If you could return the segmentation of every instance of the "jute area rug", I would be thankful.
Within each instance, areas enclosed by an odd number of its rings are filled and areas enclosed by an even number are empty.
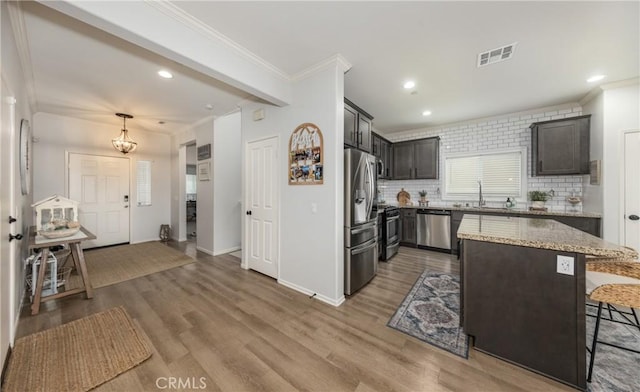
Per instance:
[[[130,245],[123,245],[84,251],[85,258],[90,282],[93,288],[103,287],[158,272],[188,264],[193,263],[194,259],[175,249],[159,241],[152,241]],[[67,289],[80,287],[80,276],[72,275],[67,283]],[[66,263],[70,266],[71,261]]]
[[[432,273],[425,271],[418,279],[397,310],[387,325],[395,329],[464,358],[468,358],[469,340],[467,336],[459,325],[460,291],[459,276],[442,273]]]
[[[47,330],[18,339],[12,352],[6,372],[5,382],[2,390],[7,392],[42,391],[87,391],[100,385],[143,362],[151,356],[151,351],[145,339],[137,330],[131,319],[122,306],[99,313]]]

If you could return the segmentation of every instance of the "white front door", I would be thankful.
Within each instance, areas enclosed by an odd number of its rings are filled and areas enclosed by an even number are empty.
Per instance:
[[[0,365],[4,365],[5,356],[12,339],[12,330],[14,323],[14,293],[17,282],[14,282],[15,260],[17,240],[9,241],[9,235],[20,233],[21,221],[9,223],[9,216],[15,217],[14,185],[15,177],[14,173],[15,151],[15,135],[16,131],[15,118],[15,101],[3,79],[1,87],[2,97],[0,141],[0,269]],[[24,241],[29,240],[25,237]]]
[[[129,159],[123,158],[69,153],[69,198],[79,202],[78,210],[79,220],[81,224],[96,236],[95,240],[83,242],[83,247],[87,248],[111,245],[129,242],[130,220],[129,208],[130,204],[129,181]]]
[[[624,220],[624,245],[640,251],[640,131],[626,133],[624,143]]]
[[[251,142],[247,146],[247,183],[245,204],[247,209],[246,214],[246,233],[245,250],[249,268],[274,278],[278,279],[279,235],[279,207],[278,190],[279,180],[277,163],[278,137]]]

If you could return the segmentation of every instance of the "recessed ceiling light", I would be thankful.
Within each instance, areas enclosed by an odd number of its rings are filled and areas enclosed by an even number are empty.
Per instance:
[[[605,78],[607,76],[605,75],[594,75],[587,79],[587,82],[591,83],[594,82],[599,81]]]
[[[422,114],[424,116],[429,116],[433,113],[432,112],[427,110],[428,111],[423,111]]]
[[[168,71],[164,70],[160,70],[159,72],[158,70],[158,75],[163,78],[168,79],[174,78],[173,77],[173,75]]]
[[[416,86],[414,81],[406,81],[403,86],[406,89],[410,89]]]

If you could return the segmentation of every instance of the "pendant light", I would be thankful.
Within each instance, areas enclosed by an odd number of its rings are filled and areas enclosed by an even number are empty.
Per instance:
[[[116,113],[116,116],[123,118],[123,128],[118,138],[112,139],[112,143],[115,149],[125,154],[135,151],[137,147],[137,143],[132,140],[128,135],[128,131],[126,128],[126,119],[131,119],[134,117],[128,114],[122,113]]]

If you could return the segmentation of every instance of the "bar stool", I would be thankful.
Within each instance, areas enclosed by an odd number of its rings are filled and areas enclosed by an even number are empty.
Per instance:
[[[591,382],[597,343],[602,344],[640,354],[640,351],[598,340],[598,336],[602,314],[603,303],[608,305],[610,319],[604,319],[637,327],[640,331],[640,323],[635,309],[640,308],[640,261],[607,261],[605,262],[587,262],[586,275],[586,289],[588,298],[593,301],[598,302],[598,308],[592,345],[589,351],[591,355],[588,373],[587,382]],[[628,322],[613,320],[612,308]],[[616,309],[615,306],[629,307],[631,311],[627,312]],[[633,316],[633,321],[628,317],[629,315]]]

